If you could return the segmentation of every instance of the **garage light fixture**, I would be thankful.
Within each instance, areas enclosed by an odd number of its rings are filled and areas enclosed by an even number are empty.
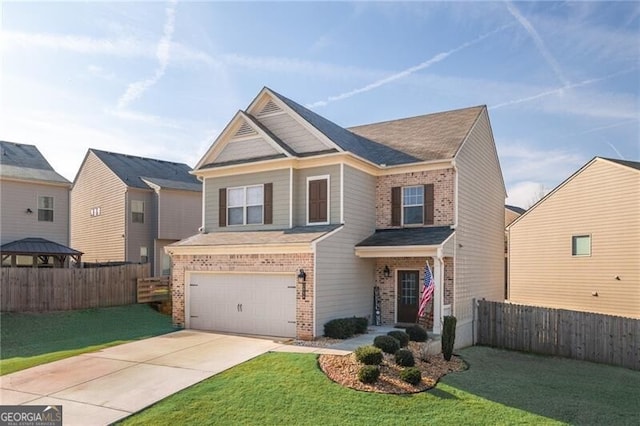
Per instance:
[[[303,269],[300,269],[298,274],[297,277],[298,281],[301,283],[302,287],[301,296],[304,301],[306,298],[306,274]]]
[[[391,274],[390,270],[388,266],[389,265],[385,265],[383,273],[385,278],[390,278]]]

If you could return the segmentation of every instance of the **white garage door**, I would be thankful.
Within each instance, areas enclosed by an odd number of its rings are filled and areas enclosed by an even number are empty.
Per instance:
[[[295,276],[291,274],[231,274],[191,273],[189,279],[188,307],[189,307],[187,327],[196,329],[270,336],[296,337],[296,303]]]

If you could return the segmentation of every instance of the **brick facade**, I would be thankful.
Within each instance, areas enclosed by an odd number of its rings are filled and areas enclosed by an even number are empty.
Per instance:
[[[310,253],[302,253],[298,254],[252,254],[230,255],[172,255],[172,298],[173,302],[172,315],[174,324],[183,327],[185,323],[185,271],[248,272],[286,272],[297,273],[300,269],[304,269],[306,276],[306,298],[302,299],[302,286],[299,282],[296,287],[296,330],[297,338],[308,340],[313,339],[313,302],[315,293],[314,278],[314,255]]]
[[[398,187],[427,184],[434,183],[434,226],[450,225],[454,223],[454,189],[455,181],[454,177],[455,173],[453,169],[438,170],[381,176],[377,178],[376,187],[376,218],[377,216],[376,228],[381,229],[392,228],[391,221],[391,188]]]
[[[433,273],[433,258],[405,257],[397,257],[395,258],[380,258],[376,259],[375,285],[379,286],[381,299],[381,317],[383,325],[394,325],[396,321],[397,275],[396,271],[401,270],[415,270],[419,271],[419,278],[420,282],[419,291],[421,295],[424,279],[425,260],[429,260],[428,261]],[[453,304],[453,258],[444,258],[444,275],[443,279],[444,283],[444,305]],[[432,299],[427,308],[427,316],[424,318],[420,318],[418,323],[428,330],[433,330],[433,316],[434,312]],[[385,265],[391,270],[391,275],[388,279],[384,275]]]

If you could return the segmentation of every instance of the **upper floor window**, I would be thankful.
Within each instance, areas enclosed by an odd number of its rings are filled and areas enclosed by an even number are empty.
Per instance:
[[[424,225],[433,225],[435,222],[435,214],[434,184],[426,184],[401,187],[395,187],[391,188],[391,226]]]
[[[591,235],[578,235],[576,236],[572,236],[572,256],[591,256]]]
[[[132,222],[135,223],[144,223],[144,201],[136,200],[132,200],[131,202]]]
[[[229,225],[263,224],[264,190],[263,185],[257,185],[255,186],[250,186],[231,188],[227,188],[227,221]]]
[[[308,190],[307,194],[308,202],[308,224],[329,224],[329,176],[323,176],[321,177],[310,177],[307,179],[308,185]]]
[[[49,196],[38,196],[38,221],[54,222],[54,202],[53,197]]]

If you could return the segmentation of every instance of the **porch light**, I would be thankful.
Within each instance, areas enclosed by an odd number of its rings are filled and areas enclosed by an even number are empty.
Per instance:
[[[306,274],[303,269],[300,269],[298,274],[297,277],[299,281],[304,282],[306,281]]]
[[[28,214],[32,214],[33,213],[32,209],[28,208],[27,208],[25,212]]]
[[[301,296],[303,300],[306,300],[306,274],[303,269],[300,269],[298,274],[297,277],[298,281],[300,282],[302,287],[301,290]]]
[[[391,272],[388,266],[389,265],[385,265],[383,273],[385,278],[390,278],[391,274]]]

